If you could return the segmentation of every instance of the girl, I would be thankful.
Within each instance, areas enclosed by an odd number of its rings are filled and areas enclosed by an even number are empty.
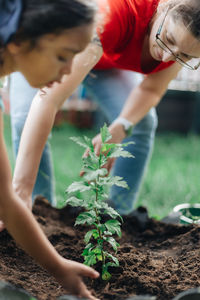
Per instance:
[[[92,37],[96,7],[92,1],[82,0],[28,0],[24,1],[18,0],[0,0],[0,58],[1,60],[0,75],[4,76],[14,71],[18,71],[22,72],[32,86],[39,88],[45,85],[50,85],[56,81],[60,81],[62,75],[70,73],[72,61],[75,55],[86,48]],[[94,278],[98,277],[98,273],[91,269],[81,264],[62,258],[48,241],[28,208],[12,188],[11,173],[4,143],[3,132],[2,101],[0,107],[0,208],[0,217],[9,232],[15,239],[42,267],[46,268],[67,291],[74,294],[94,300],[96,299],[87,289],[80,277],[87,276]],[[67,62],[62,58],[66,56],[69,58]]]

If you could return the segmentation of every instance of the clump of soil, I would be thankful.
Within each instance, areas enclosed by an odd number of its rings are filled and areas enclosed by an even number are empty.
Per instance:
[[[150,218],[143,229],[134,217],[125,220],[122,230],[122,236],[119,249],[117,256],[120,262],[120,267],[112,270],[113,275],[110,281],[106,282],[99,279],[94,281],[86,280],[87,285],[93,292],[98,297],[102,300],[121,300],[126,299],[131,296],[148,294],[157,296],[159,300],[170,300],[182,291],[192,288],[200,286],[200,227],[196,225],[182,226],[184,225],[168,225]],[[0,235],[0,280],[4,280],[24,289],[39,300],[52,300],[61,295],[67,294],[47,272],[42,269],[27,255],[17,246],[5,229]],[[83,258],[81,255],[84,245],[83,240],[84,234],[87,230],[83,227],[73,227],[75,219],[69,212],[69,208],[65,208],[60,210],[50,207],[46,201],[41,199],[37,199],[33,211],[35,216],[48,238],[62,256],[76,261],[83,262]]]

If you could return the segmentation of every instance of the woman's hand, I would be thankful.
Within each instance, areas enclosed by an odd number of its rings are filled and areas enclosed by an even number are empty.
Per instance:
[[[112,136],[112,138],[107,142],[110,143],[115,143],[117,144],[122,142],[122,141],[126,136],[122,125],[118,123],[113,123],[108,127],[109,131]],[[98,135],[93,138],[92,142],[94,146],[94,150],[96,154],[97,156],[98,154],[99,156],[102,143],[101,136],[99,133]],[[110,172],[112,168],[115,161],[115,158],[110,158],[107,163],[104,167],[105,168]],[[89,152],[89,149],[87,149],[83,155],[83,157],[87,157]],[[83,173],[81,170],[80,175],[83,176],[84,172]]]
[[[95,270],[80,263],[62,258],[60,268],[56,269],[56,274],[53,274],[54,276],[57,280],[67,291],[69,293],[76,296],[89,299],[92,300],[99,300],[95,297],[94,297],[83,282],[82,277],[89,277],[93,279],[95,279],[99,277],[99,273],[95,271]]]

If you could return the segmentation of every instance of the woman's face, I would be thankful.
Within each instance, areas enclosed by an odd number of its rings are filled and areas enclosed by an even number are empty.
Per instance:
[[[200,41],[195,38],[189,31],[181,21],[175,21],[173,17],[170,15],[170,11],[166,16],[166,10],[155,19],[151,29],[149,40],[149,50],[151,55],[155,60],[160,61],[166,62],[171,61],[176,61],[175,56],[177,56],[182,60],[190,64],[191,59],[193,59],[192,63],[194,64],[200,62]],[[174,56],[170,51],[166,51],[159,46],[156,41],[156,35],[160,26],[163,21],[163,25],[161,29],[159,37],[164,44],[176,55]]]
[[[86,25],[63,31],[60,35],[48,34],[40,38],[37,44],[34,48],[30,48],[30,42],[26,42],[22,43],[18,46],[12,43],[7,46],[11,58],[14,71],[20,71],[27,79],[30,85],[37,88],[41,88],[47,85],[51,85],[55,81],[59,82],[64,74],[68,74],[71,72],[72,64],[75,55],[84,50],[91,40],[93,32],[93,25]]]

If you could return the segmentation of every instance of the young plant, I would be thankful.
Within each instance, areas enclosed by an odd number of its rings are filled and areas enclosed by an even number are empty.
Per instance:
[[[72,137],[71,139],[79,145],[87,149],[89,149],[88,156],[82,158],[84,174],[80,182],[74,182],[66,190],[68,198],[66,204],[76,207],[81,207],[85,210],[79,214],[76,219],[75,225],[87,225],[91,226],[91,230],[86,233],[84,239],[86,246],[82,254],[84,257],[84,263],[89,266],[95,265],[99,260],[102,264],[102,279],[106,280],[110,279],[111,275],[108,270],[108,267],[119,266],[119,260],[109,251],[110,247],[116,254],[119,245],[113,236],[115,234],[121,237],[121,227],[122,217],[111,207],[107,204],[108,196],[108,190],[113,184],[125,188],[129,187],[122,177],[109,175],[107,169],[104,167],[108,160],[109,159],[119,157],[133,157],[129,152],[123,149],[126,146],[131,143],[121,144],[108,143],[112,137],[105,124],[100,131],[102,143],[100,154],[96,156],[92,142],[92,140],[87,137],[80,138]]]

